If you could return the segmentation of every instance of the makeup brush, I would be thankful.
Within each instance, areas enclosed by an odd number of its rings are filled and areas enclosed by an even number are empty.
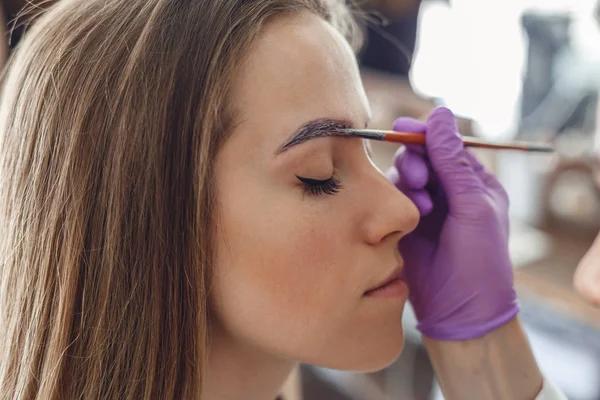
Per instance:
[[[363,129],[345,129],[344,132],[350,135],[370,139],[389,142],[395,142],[407,145],[425,145],[425,135],[421,134],[401,132]],[[466,147],[470,147],[494,149],[500,149],[517,150],[529,152],[553,152],[554,148],[550,145],[542,143],[525,142],[515,141],[503,143],[494,143],[468,137],[462,137],[463,142]]]

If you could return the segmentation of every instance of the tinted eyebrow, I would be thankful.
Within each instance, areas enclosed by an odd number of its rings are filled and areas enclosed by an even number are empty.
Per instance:
[[[334,136],[351,136],[351,134],[343,130],[348,129],[352,127],[350,123],[344,121],[329,119],[317,119],[304,124],[300,127],[276,150],[275,155],[276,156],[286,151],[295,146],[315,138]]]

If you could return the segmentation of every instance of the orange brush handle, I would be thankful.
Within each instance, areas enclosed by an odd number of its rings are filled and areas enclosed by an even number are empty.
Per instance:
[[[553,152],[553,148],[551,146],[544,144],[519,142],[501,143],[492,143],[468,137],[463,137],[462,139],[465,146],[472,147],[494,149],[506,149],[528,151]],[[412,144],[417,145],[425,145],[425,135],[421,134],[401,132],[385,131],[385,141],[401,143],[408,145]]]

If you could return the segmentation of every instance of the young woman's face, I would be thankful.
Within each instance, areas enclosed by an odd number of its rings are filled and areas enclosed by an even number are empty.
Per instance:
[[[405,285],[390,285],[388,291],[368,292],[403,267],[403,262],[396,245],[400,238],[414,229],[418,221],[418,210],[371,163],[361,138],[321,137],[300,141],[281,152],[277,150],[301,127],[304,134],[324,134],[322,119],[364,129],[370,112],[353,53],[343,38],[318,16],[302,13],[270,22],[252,48],[235,84],[233,95],[238,123],[217,160],[216,171],[219,204],[217,212],[217,257],[210,300],[215,314],[215,330],[264,351],[290,359],[341,369],[368,370],[381,368],[394,360],[401,350],[403,342],[401,319],[407,294]],[[322,120],[317,126],[305,125],[316,120]]]

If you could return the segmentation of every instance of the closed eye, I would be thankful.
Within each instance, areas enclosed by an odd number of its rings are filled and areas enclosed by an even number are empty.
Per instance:
[[[305,193],[314,196],[319,196],[324,194],[329,195],[333,195],[338,192],[342,187],[341,182],[333,176],[325,180],[319,180],[315,179],[296,176],[299,181],[303,183],[303,189]]]

